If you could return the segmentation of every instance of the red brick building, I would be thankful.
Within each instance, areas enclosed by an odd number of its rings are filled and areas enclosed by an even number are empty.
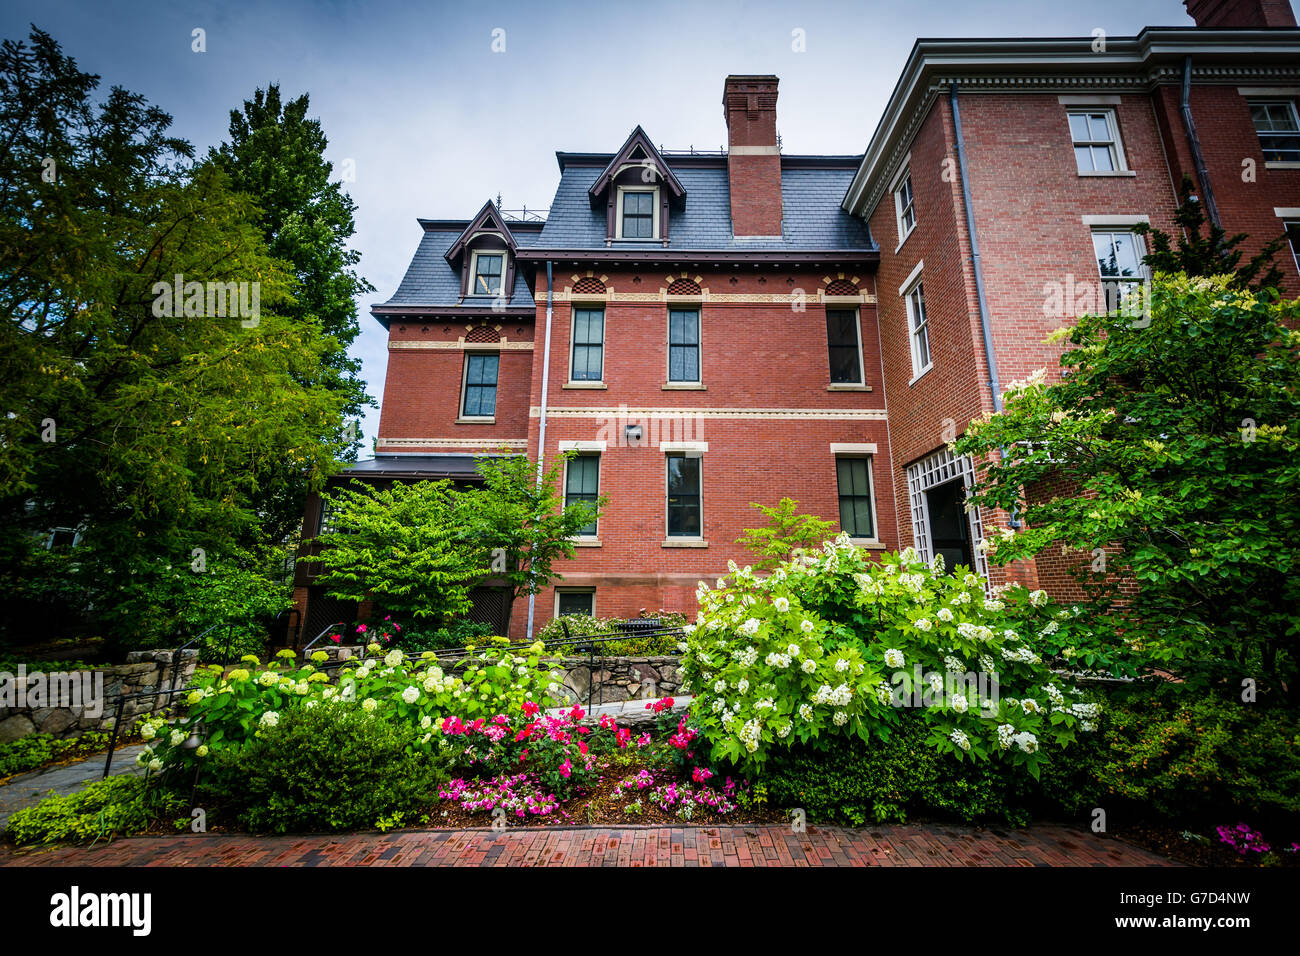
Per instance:
[[[1286,3],[1190,2],[1198,28],[1148,28],[1136,37],[918,41],[863,156],[811,156],[785,153],[775,132],[779,80],[773,76],[728,76],[722,93],[729,148],[715,155],[662,151],[638,126],[615,153],[558,153],[560,183],[545,221],[510,217],[488,202],[471,221],[421,220],[425,234],[398,292],[371,311],[389,331],[390,358],[376,458],[345,475],[470,478],[475,455],[523,453],[548,461],[574,450],[563,484],[569,497],[606,495],[610,503],[563,568],[563,582],[513,609],[508,630],[520,638],[563,611],[622,617],[662,607],[694,611],[694,585],[748,559],[736,540],[756,519],[749,503],[796,497],[802,509],[834,519],[865,549],[915,547],[1003,580],[1007,572],[988,568],[977,543],[1007,516],[964,510],[971,467],[946,450],[971,419],[996,409],[1009,382],[1057,365],[1047,334],[1094,305],[1099,286],[1142,279],[1138,220],[1172,231],[1177,182],[1189,174],[1210,215],[1261,244],[1300,220],[1300,33]],[[1062,559],[1045,558],[1011,573],[1028,584],[1064,587]],[[300,569],[299,605],[324,604]],[[1300,269],[1286,261],[1287,286],[1300,290]],[[307,537],[320,527],[315,501],[305,519]]]

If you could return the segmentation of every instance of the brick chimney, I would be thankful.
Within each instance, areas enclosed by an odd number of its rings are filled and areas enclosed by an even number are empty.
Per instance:
[[[778,78],[772,75],[730,75],[725,80],[723,103],[728,130],[728,168],[733,235],[739,237],[778,237],[782,235],[782,201],[781,162],[776,133],[776,109]]]
[[[1208,28],[1288,28],[1296,28],[1297,22],[1289,0],[1183,0],[1188,14],[1195,20],[1197,27]]]

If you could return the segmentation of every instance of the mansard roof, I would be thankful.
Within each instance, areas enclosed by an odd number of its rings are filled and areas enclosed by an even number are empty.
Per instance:
[[[446,251],[445,256],[449,263],[454,263],[470,240],[479,233],[488,232],[499,233],[506,243],[511,254],[517,252],[518,245],[509,226],[493,202],[489,199]]]

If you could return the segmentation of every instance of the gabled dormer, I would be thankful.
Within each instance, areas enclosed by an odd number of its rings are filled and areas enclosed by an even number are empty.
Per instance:
[[[618,242],[659,242],[668,245],[671,208],[684,209],[686,190],[639,124],[590,188],[589,197],[594,209],[604,205],[607,223],[606,245]]]
[[[516,264],[517,243],[504,218],[490,199],[445,253],[446,261],[461,274],[461,299],[481,299],[486,301],[501,298],[508,299],[513,288]]]

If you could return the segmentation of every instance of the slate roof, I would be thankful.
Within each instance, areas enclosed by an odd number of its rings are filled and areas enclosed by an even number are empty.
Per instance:
[[[879,251],[863,221],[843,210],[841,203],[862,157],[856,156],[819,157],[786,155],[782,160],[783,234],[781,239],[737,239],[732,236],[728,176],[725,159],[703,160],[697,159],[667,160],[686,191],[684,208],[671,208],[668,250],[682,252],[866,252]],[[544,227],[509,225],[520,250],[608,251],[604,206],[593,208],[588,191],[615,154],[557,153],[561,168],[561,178]],[[459,301],[460,275],[443,256],[469,224],[470,220],[420,220],[425,232],[406,273],[394,295],[375,311],[381,322],[387,322],[387,316],[380,314],[385,306],[429,306],[445,312],[484,307],[485,299]],[[522,268],[516,268],[510,307],[535,308]],[[619,241],[613,247],[621,251],[666,251],[660,241],[635,242]]]
[[[461,284],[461,273],[447,262],[443,256],[469,224],[469,220],[421,221],[424,233],[410,265],[398,288],[384,306],[412,306],[435,305],[441,308],[482,308],[491,301],[479,298],[468,298],[458,306]],[[509,305],[533,308],[535,304],[521,270],[517,269]],[[536,230],[511,229],[511,233],[521,248],[537,243],[538,237]]]
[[[698,167],[672,166],[686,191],[685,209],[670,211],[669,249],[688,251],[846,251],[876,250],[865,223],[841,209],[842,198],[854,175],[858,157],[849,157],[843,168],[803,167],[796,157],[788,157],[782,168],[783,234],[782,240],[737,240],[731,235],[730,194],[726,165]],[[543,231],[534,246],[539,249],[606,249],[606,219],[603,207],[592,208],[587,190],[601,173],[603,165],[575,165],[561,153],[562,176]],[[617,249],[663,250],[660,241],[638,242],[618,241]]]
[[[479,478],[477,468],[478,458],[470,455],[400,455],[377,453],[374,458],[355,463],[338,473],[336,480],[355,478],[391,478],[406,477],[472,480]]]

